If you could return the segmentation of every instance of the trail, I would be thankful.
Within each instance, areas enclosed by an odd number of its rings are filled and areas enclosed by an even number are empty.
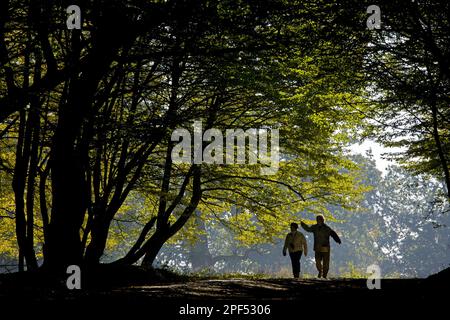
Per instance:
[[[27,286],[25,281],[18,286],[5,285],[0,282],[0,308],[11,306],[18,304],[30,306],[30,310],[69,310],[74,314],[84,315],[88,310],[114,319],[124,315],[138,317],[145,309],[149,316],[143,319],[150,319],[156,310],[163,315],[160,319],[209,319],[205,314],[181,315],[187,310],[201,312],[205,310],[214,310],[211,316],[220,319],[235,319],[245,315],[235,313],[255,306],[266,307],[271,311],[270,315],[259,315],[255,318],[247,316],[246,319],[278,319],[280,315],[296,313],[319,313],[323,316],[332,316],[340,315],[353,318],[360,315],[366,317],[367,313],[380,312],[404,316],[413,315],[422,310],[428,313],[438,312],[446,303],[449,281],[432,281],[424,279],[381,279],[381,289],[368,289],[365,279],[332,279],[328,280],[308,279],[186,279],[159,283],[127,284],[78,290],[67,290],[62,283],[59,288],[40,286]],[[222,314],[230,310],[233,305],[235,314]]]

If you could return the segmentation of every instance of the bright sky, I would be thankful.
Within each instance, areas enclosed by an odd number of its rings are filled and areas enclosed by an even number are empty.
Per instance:
[[[383,153],[392,152],[397,152],[401,149],[397,148],[386,148],[378,143],[372,140],[366,140],[360,144],[356,144],[352,145],[349,149],[351,153],[360,154],[365,155],[367,150],[371,149],[373,155],[376,162],[376,167],[384,174],[386,170],[389,165],[398,164],[394,161],[391,161],[383,158]]]

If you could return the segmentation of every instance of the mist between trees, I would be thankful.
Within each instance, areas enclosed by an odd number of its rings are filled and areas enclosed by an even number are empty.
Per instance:
[[[95,266],[101,262],[153,266],[156,259],[182,267],[198,250],[207,235],[209,252],[204,248],[205,257],[192,260],[197,270],[196,262],[206,258],[217,271],[230,269],[227,256],[237,256],[236,271],[244,271],[243,261],[259,272],[278,272],[264,265],[265,250],[275,255],[277,250],[266,242],[284,235],[289,222],[323,213],[340,231],[346,243],[334,267],[348,273],[349,262],[358,269],[368,261],[379,261],[387,274],[423,275],[441,264],[440,246],[449,241],[430,223],[443,224],[435,215],[445,210],[449,185],[448,84],[449,78],[448,3],[380,3],[382,23],[380,29],[367,30],[367,5],[358,1],[184,1],[79,1],[82,10],[81,29],[66,29],[68,1],[7,1],[0,2],[0,209],[1,255],[4,265],[16,265],[20,271],[43,268],[59,274],[69,265]],[[204,129],[255,129],[273,128],[279,130],[279,169],[271,176],[260,175],[265,163],[237,164],[174,163],[171,156],[175,144],[170,138],[174,129],[191,127],[194,120],[202,121]],[[371,137],[388,146],[403,146],[406,151],[396,156],[409,173],[397,170],[384,177],[360,167],[369,161],[350,157],[344,150],[350,143]],[[403,182],[412,180],[424,187],[421,195]],[[427,252],[420,241],[427,243],[436,258],[425,259]],[[393,197],[401,187],[407,200]],[[421,219],[427,206],[431,216]],[[400,188],[389,185],[399,180]],[[367,227],[363,235],[356,232]]]

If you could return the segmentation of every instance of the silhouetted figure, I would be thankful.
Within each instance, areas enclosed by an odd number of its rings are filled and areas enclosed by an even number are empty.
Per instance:
[[[302,228],[306,231],[314,233],[314,243],[315,259],[316,265],[318,272],[318,278],[322,277],[326,279],[328,274],[330,259],[330,244],[329,237],[331,236],[337,243],[341,244],[341,241],[337,234],[328,226],[324,222],[324,218],[321,214],[316,217],[317,224],[309,226],[302,222],[301,223]]]
[[[283,255],[286,256],[286,249],[288,249],[292,265],[292,269],[294,278],[299,278],[300,270],[300,261],[303,251],[306,257],[307,255],[307,243],[305,237],[302,233],[298,231],[298,223],[291,223],[290,228],[291,228],[291,232],[287,234],[284,245],[283,250]]]

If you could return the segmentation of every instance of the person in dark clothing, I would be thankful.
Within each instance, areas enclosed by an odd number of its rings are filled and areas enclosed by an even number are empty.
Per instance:
[[[303,252],[307,257],[307,243],[305,237],[302,233],[298,231],[298,223],[291,223],[290,228],[291,232],[287,234],[284,245],[283,250],[283,255],[286,256],[286,250],[289,249],[289,254],[291,261],[293,273],[294,278],[299,278],[300,272],[300,260]]]
[[[318,271],[318,278],[322,278],[326,279],[328,274],[329,269],[330,257],[330,236],[339,244],[341,244],[341,240],[334,230],[324,223],[324,218],[321,214],[316,217],[317,224],[309,226],[302,221],[301,225],[304,230],[308,232],[312,232],[314,236],[314,246],[316,267]]]

